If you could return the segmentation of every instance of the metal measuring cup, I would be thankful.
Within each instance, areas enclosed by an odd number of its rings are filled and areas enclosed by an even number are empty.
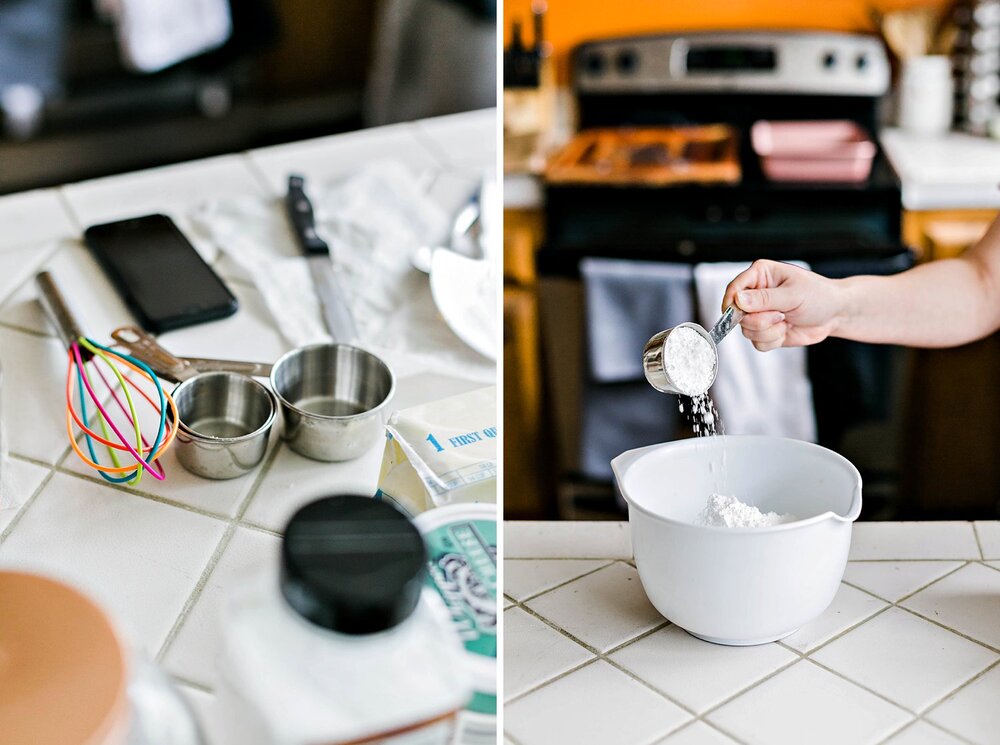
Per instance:
[[[291,449],[304,456],[321,461],[342,461],[359,457],[379,438],[383,436],[386,410],[395,390],[395,378],[389,366],[377,356],[360,348],[344,344],[331,343],[306,346],[287,353],[274,364],[270,377],[271,385],[279,401],[283,420],[283,436]]]
[[[309,458],[324,461],[342,461],[359,457],[378,439],[383,436],[386,411],[395,389],[395,378],[386,361],[367,351],[347,344],[329,343],[296,348],[280,358],[273,366],[259,363],[176,357],[159,345],[154,338],[135,327],[122,327],[111,334],[113,338],[164,377],[180,381],[191,366],[201,373],[208,370],[236,372],[246,375],[270,375],[270,382],[282,414],[282,435],[292,450]]]
[[[264,386],[249,375],[270,373],[270,366],[264,364],[176,357],[157,343],[155,339],[137,327],[122,327],[112,332],[112,338],[132,354],[147,364],[160,376],[179,383],[172,393],[180,420],[174,446],[178,460],[186,470],[206,479],[228,479],[238,477],[254,469],[263,459],[277,410],[274,395]]]
[[[708,341],[714,354],[714,361],[711,381],[707,388],[714,384],[718,371],[718,350],[717,346],[728,333],[739,324],[745,313],[734,305],[730,305],[709,332],[697,323],[684,323],[657,333],[646,343],[643,353],[643,368],[647,380],[657,391],[683,395],[697,395],[699,394],[680,390],[671,379],[666,366],[666,345],[669,335],[678,328],[690,328]]]

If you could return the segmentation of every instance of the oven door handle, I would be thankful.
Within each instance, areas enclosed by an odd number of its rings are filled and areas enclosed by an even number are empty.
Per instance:
[[[689,49],[689,45],[686,40],[678,38],[673,40],[670,45],[670,49],[668,59],[668,70],[671,78],[679,80],[685,78],[687,71],[687,56]]]

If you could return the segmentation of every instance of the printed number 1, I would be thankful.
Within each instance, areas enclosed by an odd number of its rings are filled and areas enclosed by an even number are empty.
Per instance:
[[[438,442],[432,434],[429,434],[426,439],[429,442],[435,447],[437,452],[443,452],[444,449]]]

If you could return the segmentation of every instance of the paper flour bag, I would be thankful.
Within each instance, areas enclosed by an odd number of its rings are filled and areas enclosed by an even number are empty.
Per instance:
[[[496,387],[492,386],[395,412],[387,424],[387,440],[379,479],[377,496],[394,502],[412,516],[432,508],[457,503],[473,502],[496,503],[496,462],[497,420]]]

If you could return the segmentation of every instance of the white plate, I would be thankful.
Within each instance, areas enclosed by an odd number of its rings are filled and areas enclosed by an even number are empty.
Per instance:
[[[435,304],[449,326],[459,338],[478,353],[492,360],[497,360],[496,338],[497,334],[497,279],[489,260],[473,260],[448,250],[435,250],[431,262],[430,285]]]

